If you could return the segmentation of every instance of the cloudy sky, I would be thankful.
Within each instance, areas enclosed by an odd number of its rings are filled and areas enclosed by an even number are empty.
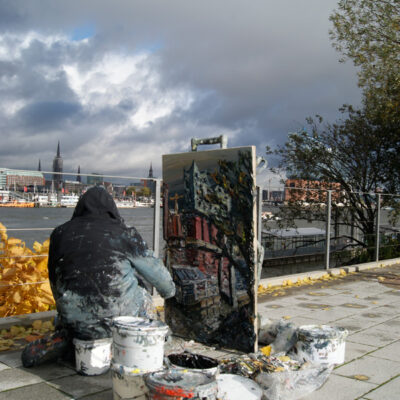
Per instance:
[[[229,1],[77,0],[62,1],[46,0],[0,0],[0,167],[36,169],[40,158],[44,170],[50,169],[59,139],[65,171],[76,171],[79,164],[83,173],[96,172],[134,176],[146,176],[151,161],[157,175],[161,176],[161,154],[189,151],[190,138],[228,135],[228,146],[256,145],[258,155],[264,155],[266,145],[275,146],[284,142],[288,133],[304,126],[306,116],[320,114],[331,121],[338,118],[338,108],[344,103],[358,104],[361,96],[356,84],[355,70],[350,63],[339,64],[339,56],[331,46],[328,34],[330,27],[328,18],[336,5],[336,0],[275,0]]]

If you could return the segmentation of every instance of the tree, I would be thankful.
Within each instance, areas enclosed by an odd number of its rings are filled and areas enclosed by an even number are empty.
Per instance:
[[[386,148],[387,162],[382,171],[388,177],[395,173],[393,182],[397,184],[392,190],[400,190],[398,183],[400,179],[400,163],[398,155],[400,151],[400,31],[400,0],[339,0],[338,9],[329,17],[333,24],[330,36],[336,49],[343,54],[342,62],[348,59],[352,60],[355,66],[359,67],[359,85],[363,90],[363,108],[370,121],[381,129],[381,134],[386,137]]]
[[[351,59],[356,66],[360,67],[359,76],[359,85],[364,88],[387,89],[392,85],[400,86],[399,75],[400,29],[400,2],[396,0],[339,0],[338,9],[329,17],[333,24],[333,28],[330,32],[334,47],[344,55],[343,61],[347,58]]]
[[[286,143],[275,150],[266,149],[268,155],[274,154],[280,156],[280,167],[286,167],[288,176],[313,181],[325,182],[320,186],[327,188],[329,183],[340,183],[340,191],[334,195],[333,210],[337,224],[356,227],[363,233],[363,237],[359,238],[347,231],[347,237],[351,240],[349,245],[363,246],[373,252],[375,233],[376,206],[377,192],[388,192],[393,182],[380,172],[386,167],[387,157],[386,137],[382,136],[380,128],[373,123],[363,111],[355,110],[350,106],[345,106],[341,110],[345,118],[334,124],[324,124],[322,118],[308,119],[309,129],[290,134]],[[321,203],[326,203],[326,190],[321,190],[317,195],[313,192],[304,192],[307,197],[302,196],[300,201],[293,201],[281,209],[281,226],[293,226],[294,220],[300,217],[310,220],[325,220],[325,209],[321,207]],[[389,204],[394,199],[384,195],[381,206]],[[305,201],[309,206],[304,208]]]
[[[148,187],[144,187],[140,189],[137,193],[138,196],[141,197],[150,197],[151,195],[151,189]]]

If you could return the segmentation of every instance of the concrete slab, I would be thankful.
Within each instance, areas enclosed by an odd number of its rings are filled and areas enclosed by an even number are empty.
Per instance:
[[[0,364],[0,371],[7,369],[11,368],[5,364],[1,363]]]
[[[357,375],[362,375],[368,377],[368,382],[379,385],[400,374],[400,362],[395,362],[391,360],[381,359],[373,357],[370,354],[346,364],[335,368],[335,374],[349,378],[353,378]]]
[[[366,329],[348,336],[347,341],[369,345],[371,345],[379,347],[387,345],[397,340],[398,338],[397,336],[393,337],[390,331],[385,331],[382,327],[378,326],[374,326],[374,327]]]
[[[100,376],[96,376],[86,377],[88,376],[75,375],[61,378],[53,380],[47,383],[53,387],[76,398],[80,398],[89,395],[97,393],[103,392],[108,389],[112,389],[112,381],[111,376],[109,371],[108,373]]]
[[[71,396],[64,394],[57,390],[51,387],[45,383],[38,383],[40,384],[31,385],[20,388],[15,389],[0,393],[0,400],[25,400],[29,399],[52,400],[74,400]]]
[[[319,400],[323,399],[336,400],[353,400],[358,398],[376,387],[377,386],[373,384],[368,382],[359,381],[339,376],[332,373],[325,384],[318,390],[314,392],[309,395],[302,398],[304,400]]]
[[[323,321],[326,323],[331,322],[335,325],[340,325],[339,321],[344,318],[351,317],[355,314],[354,310],[346,309],[335,307],[328,307],[327,309],[317,310],[312,310],[306,313],[307,317]]]
[[[348,342],[346,342],[345,349],[345,363],[361,357],[373,351],[377,350],[377,347],[356,343]]]
[[[80,398],[78,399],[87,400],[113,400],[113,391],[111,390],[106,390],[106,391],[98,393],[96,393],[92,395],[86,396]]]
[[[6,391],[17,388],[43,382],[42,378],[40,377],[20,369],[16,368],[17,369],[7,369],[0,372],[0,392]]]
[[[0,362],[7,365],[8,366],[14,368],[20,367],[22,366],[21,355],[21,351],[11,351],[13,352],[8,352],[0,353]]]
[[[46,381],[50,381],[56,379],[67,376],[76,375],[76,371],[74,369],[55,363],[46,364],[36,367],[28,368],[30,369],[21,367],[21,369],[30,373],[37,376]]]
[[[372,357],[381,358],[391,360],[393,361],[400,362],[400,340],[393,343],[379,349],[370,354],[368,354]]]
[[[400,392],[400,375],[380,387],[365,395],[364,399],[371,400],[398,400]]]

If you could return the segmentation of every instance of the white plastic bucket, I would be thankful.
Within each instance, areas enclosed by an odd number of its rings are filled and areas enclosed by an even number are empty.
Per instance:
[[[200,372],[194,372],[174,369],[164,370],[165,371],[154,372],[146,376],[145,381],[149,389],[148,398],[150,400],[182,400],[186,399],[199,400],[217,400],[217,383],[214,376],[212,377]]]
[[[149,391],[145,383],[144,378],[144,374],[147,372],[138,369],[128,368],[119,364],[115,364],[113,363],[111,367],[112,374],[113,390],[113,400],[146,400],[146,395]]]
[[[183,353],[169,354],[167,358],[169,363],[174,369],[178,369],[187,370],[191,372],[201,372],[209,376],[216,376],[219,370],[218,367],[218,361],[215,360],[209,357],[203,356],[203,355],[186,352]]]
[[[222,374],[217,377],[218,391],[218,400],[259,400],[262,398],[263,392],[261,388],[257,383],[250,379],[238,375],[228,374]]]
[[[340,364],[344,362],[345,354],[345,340],[348,334],[346,329],[337,327],[333,327],[326,325],[307,325],[305,326],[301,326],[298,330],[298,340],[295,347],[297,352],[297,358],[319,364]]]
[[[90,341],[85,341],[75,338],[73,341],[75,347],[76,369],[77,372],[84,375],[99,375],[109,371],[111,360],[111,347],[112,339],[110,338],[101,339]]]
[[[147,371],[156,371],[162,368],[163,363],[165,338],[168,331],[168,326],[160,321],[134,317],[122,316],[113,319],[113,363],[122,365],[126,367],[137,368]]]

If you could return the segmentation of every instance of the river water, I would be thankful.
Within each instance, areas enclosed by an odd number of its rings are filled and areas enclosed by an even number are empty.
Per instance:
[[[48,239],[53,229],[58,226],[69,220],[72,216],[74,208],[52,208],[48,207],[36,208],[5,208],[0,208],[0,222],[7,227],[8,236],[21,239],[25,242],[27,247],[31,247],[35,241],[42,242]],[[150,248],[152,248],[153,242],[153,232],[154,208],[135,208],[119,209],[120,214],[128,226],[134,226],[139,232]],[[160,220],[160,249],[164,248],[163,247],[161,224]]]

